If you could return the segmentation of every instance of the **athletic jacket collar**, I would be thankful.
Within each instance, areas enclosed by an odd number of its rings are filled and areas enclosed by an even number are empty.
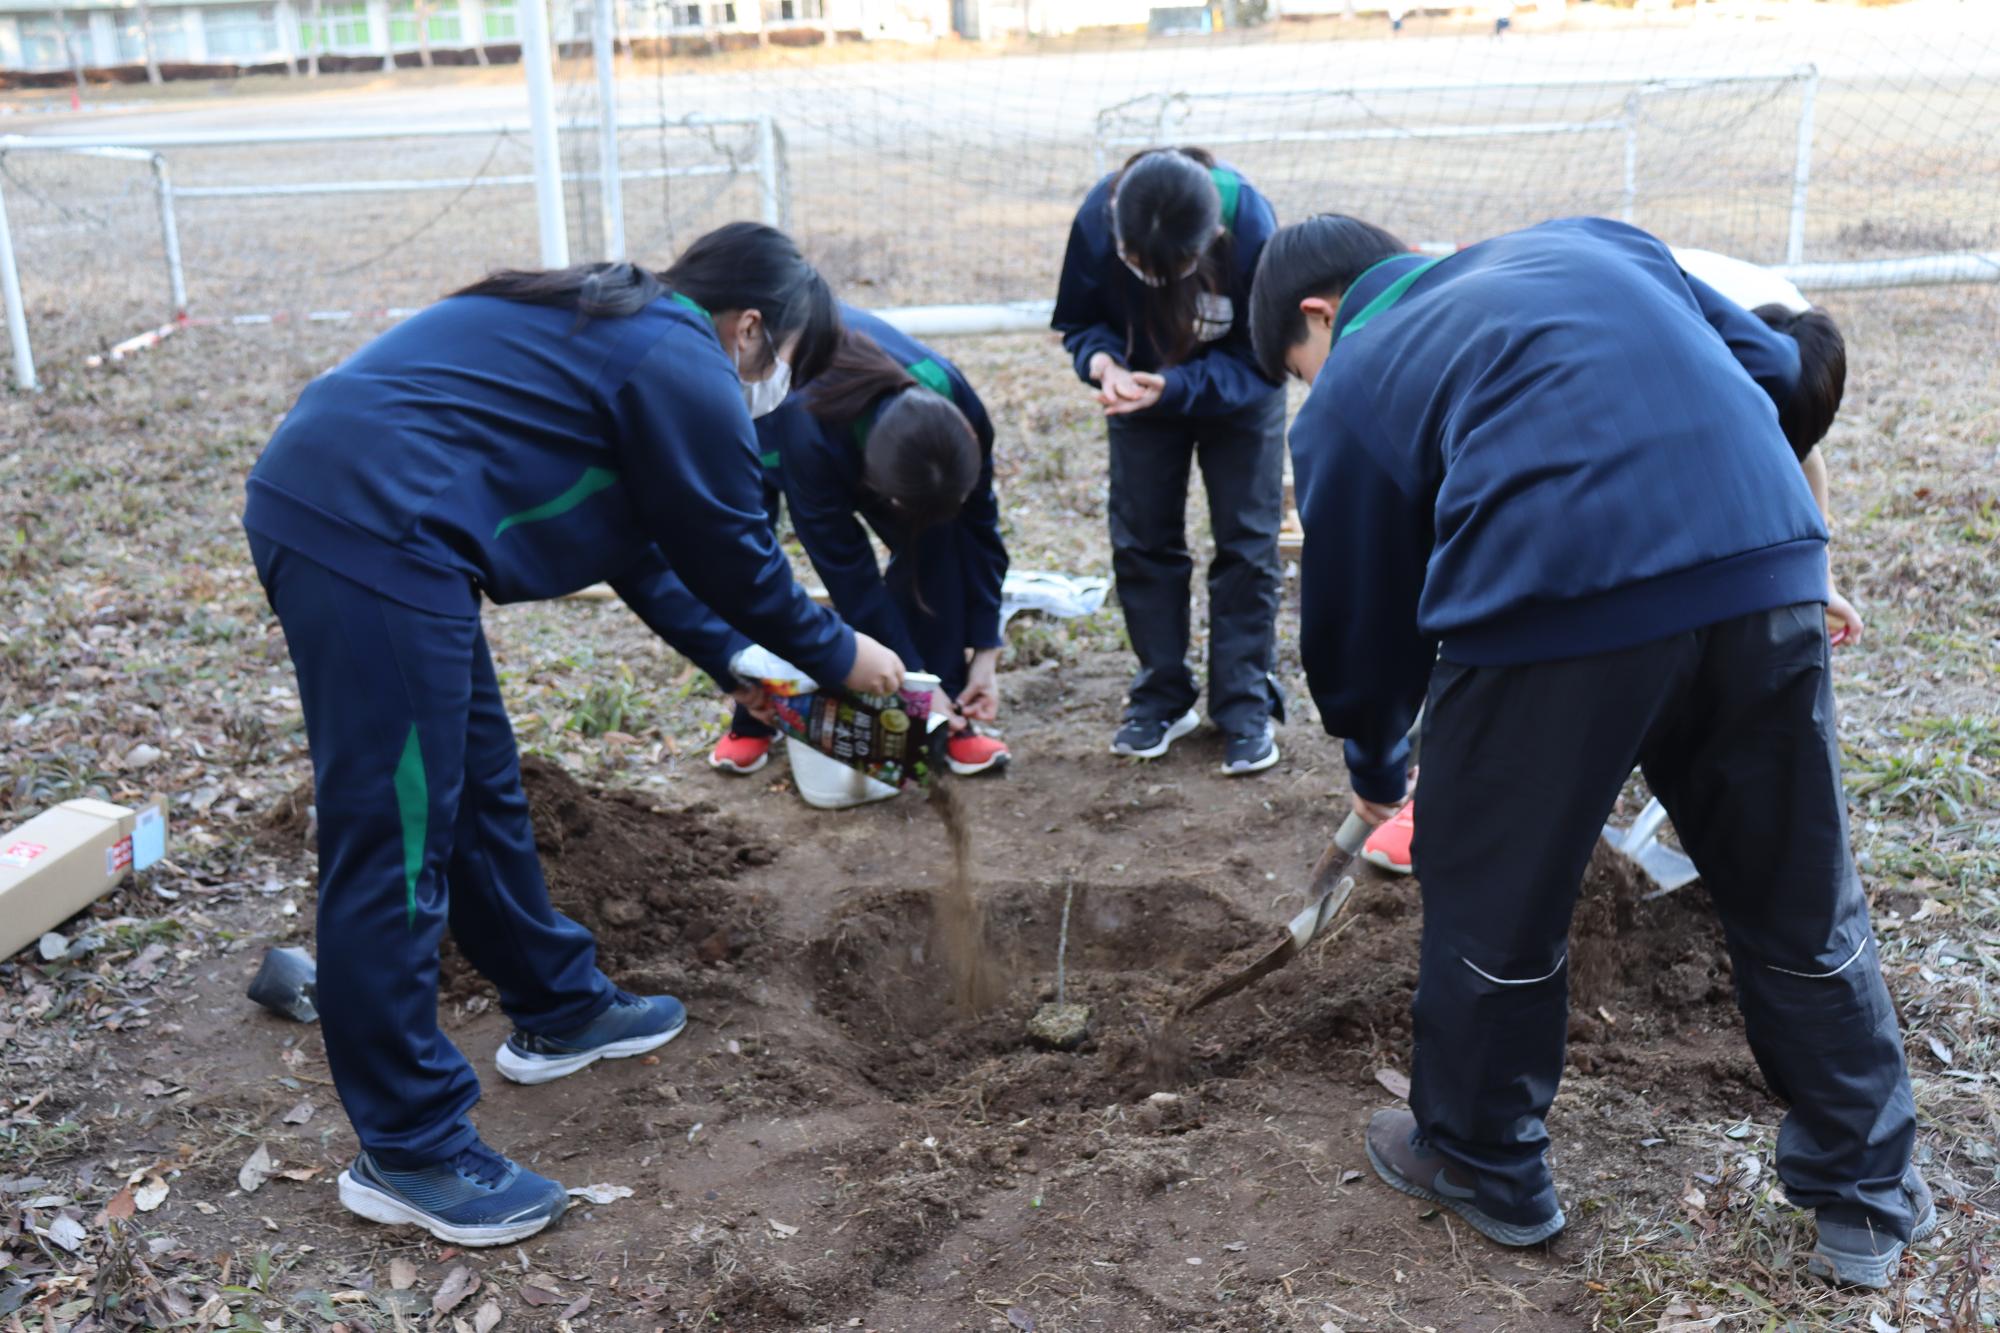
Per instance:
[[[1380,261],[1364,271],[1351,285],[1341,300],[1333,330],[1335,344],[1349,333],[1357,331],[1400,299],[1419,276],[1439,261],[1420,254],[1411,253],[1395,255]]]

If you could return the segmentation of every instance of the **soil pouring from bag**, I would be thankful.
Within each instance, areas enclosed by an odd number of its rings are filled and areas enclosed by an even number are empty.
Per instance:
[[[951,869],[947,884],[938,892],[933,921],[934,945],[951,978],[951,1000],[960,1012],[974,1016],[985,1013],[1004,996],[1009,986],[1002,970],[986,953],[984,909],[974,892],[971,880],[971,831],[969,817],[955,784],[949,778],[939,777],[928,798],[943,824],[950,849]]]

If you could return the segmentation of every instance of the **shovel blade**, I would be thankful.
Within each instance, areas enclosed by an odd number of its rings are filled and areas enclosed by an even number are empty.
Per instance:
[[[1611,849],[1631,862],[1656,885],[1655,890],[1644,895],[1645,900],[1656,898],[1679,889],[1699,878],[1698,869],[1686,854],[1661,843],[1656,832],[1633,846],[1628,831],[1607,824],[1603,830],[1603,837]]]

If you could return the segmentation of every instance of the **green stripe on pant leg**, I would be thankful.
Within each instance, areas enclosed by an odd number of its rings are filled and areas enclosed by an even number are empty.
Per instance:
[[[428,789],[417,729],[413,724],[394,774],[394,788],[402,827],[408,928],[413,930],[417,910],[416,885],[422,869],[427,839],[428,811]]]

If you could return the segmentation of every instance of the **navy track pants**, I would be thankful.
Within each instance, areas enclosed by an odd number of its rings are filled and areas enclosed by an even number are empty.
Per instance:
[[[446,925],[466,958],[497,987],[504,1011],[524,1030],[558,1035],[585,1025],[610,1006],[615,991],[598,970],[590,932],[552,909],[537,855],[513,737],[479,619],[440,616],[402,605],[253,534],[251,551],[294,662],[314,772],[319,854],[317,933],[318,1003],[332,1080],[363,1148],[385,1167],[404,1168],[447,1160],[476,1138],[468,1114],[480,1095],[472,1067],[438,1028],[438,950]]]
[[[1815,602],[1755,613],[1622,651],[1557,662],[1484,668],[1439,661],[1429,688],[1414,861],[1422,888],[1423,922],[1411,1102],[1421,1132],[1440,1152],[1477,1174],[1480,1208],[1508,1222],[1537,1222],[1554,1209],[1544,1121],[1564,1068],[1568,990],[1567,941],[1581,878],[1617,795],[1636,763],[1668,811],[1722,922],[1750,1047],[1771,1090],[1790,1104],[1776,1142],[1776,1169],[1791,1201],[1907,1238],[1913,1222],[1899,1186],[1912,1153],[1916,1119],[1898,1023],[1883,977],[1849,843],[1823,609]]]

